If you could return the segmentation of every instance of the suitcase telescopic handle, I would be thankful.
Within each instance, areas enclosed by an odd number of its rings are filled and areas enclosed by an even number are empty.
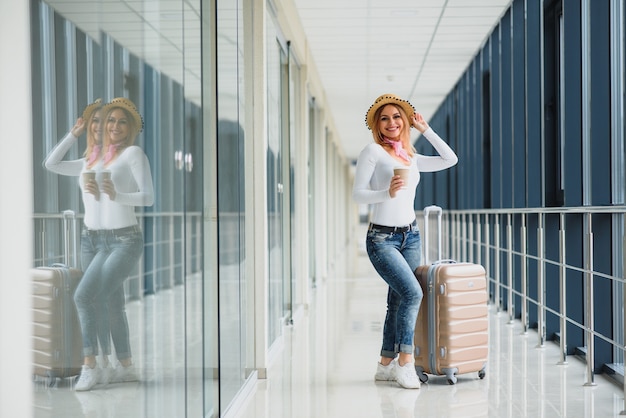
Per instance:
[[[67,267],[76,267],[78,262],[78,252],[76,240],[76,216],[74,210],[65,210],[62,212],[63,218],[63,234],[64,256],[64,262]],[[73,265],[72,262],[71,257],[73,257]]]
[[[430,264],[430,261],[428,257],[429,243],[429,217],[431,213],[435,213],[437,217],[437,259],[440,260],[442,256],[442,217],[443,211],[441,207],[435,205],[431,205],[424,208],[423,212],[424,216],[424,256],[425,264]]]

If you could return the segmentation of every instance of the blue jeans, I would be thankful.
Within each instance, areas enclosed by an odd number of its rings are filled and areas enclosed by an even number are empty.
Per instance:
[[[142,232],[138,226],[113,230],[83,230],[81,236],[81,261],[84,273],[74,295],[74,300],[76,305],[82,332],[84,356],[94,356],[98,354],[98,340],[104,356],[111,354],[111,337],[115,347],[117,359],[123,360],[131,357],[128,322],[125,309],[126,304],[123,284],[142,253],[144,244]]]
[[[415,224],[410,231],[402,233],[385,233],[372,227],[368,231],[366,241],[366,248],[371,262],[378,273],[389,286],[387,298],[387,311],[383,331],[383,341],[380,355],[389,358],[395,358],[398,352],[405,353],[414,353],[414,336],[416,320],[423,296],[422,290],[413,272],[421,264],[421,241],[419,229]]]

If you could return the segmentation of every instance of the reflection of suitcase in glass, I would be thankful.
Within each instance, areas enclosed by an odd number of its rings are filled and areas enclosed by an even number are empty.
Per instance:
[[[449,384],[456,384],[458,374],[477,372],[481,380],[485,375],[488,352],[488,299],[486,287],[486,276],[484,268],[477,264],[441,261],[421,266],[415,270],[415,274],[425,293],[416,323],[415,336],[415,362],[417,373],[423,383],[428,380],[426,373],[437,375],[446,375]],[[441,208],[430,207],[425,210],[425,226],[429,221],[428,215],[433,211],[437,213],[437,223],[441,224]],[[428,226],[424,227],[424,248],[428,252]],[[441,234],[440,226],[437,233]]]
[[[33,327],[32,331],[33,367],[33,375],[48,378],[50,383],[54,383],[54,379],[79,375],[83,361],[82,350],[82,338],[75,305],[73,299],[74,291],[82,276],[82,272],[78,269],[69,267],[69,257],[68,253],[71,234],[75,231],[75,221],[73,212],[67,210],[64,214],[64,222],[65,264],[54,264],[49,267],[38,267],[31,270],[31,278],[33,286]]]

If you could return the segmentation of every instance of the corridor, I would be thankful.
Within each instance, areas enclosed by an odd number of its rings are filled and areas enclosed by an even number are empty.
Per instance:
[[[384,319],[386,286],[370,265],[365,252],[361,249],[356,260],[357,266],[355,277],[330,279],[318,288],[310,309],[297,318],[293,327],[286,328],[283,352],[272,362],[268,380],[259,380],[244,404],[234,416],[241,418],[322,418],[493,417],[501,418],[536,417],[554,418],[559,417],[617,417],[624,408],[624,396],[620,386],[601,375],[595,375],[595,386],[586,386],[585,363],[570,355],[567,365],[557,365],[559,358],[558,344],[550,342],[539,349],[537,334],[533,329],[524,335],[519,321],[509,324],[506,312],[497,313],[490,305],[490,354],[486,377],[480,381],[476,374],[460,375],[456,386],[449,385],[444,377],[429,376],[429,381],[418,390],[401,389],[395,382],[374,382],[374,375]],[[332,305],[338,291],[349,295],[346,307]]]

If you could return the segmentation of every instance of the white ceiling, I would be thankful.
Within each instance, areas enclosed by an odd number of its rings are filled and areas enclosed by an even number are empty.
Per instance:
[[[200,0],[43,0],[54,9],[99,43],[102,31],[112,37],[115,41],[146,62],[170,77],[184,84],[186,97],[196,103],[201,104],[201,55]]]
[[[393,93],[409,100],[426,119],[432,116],[445,97],[456,83],[510,4],[510,0],[294,0],[309,43],[310,52],[316,64],[346,156],[351,159],[357,157],[361,149],[373,139],[365,124],[365,113],[375,99],[383,93]]]
[[[324,86],[325,94],[345,156],[353,160],[365,145],[371,141],[371,134],[364,124],[365,113],[375,98],[384,93],[393,93],[408,99],[425,118],[430,118],[464,71],[510,4],[510,0],[335,0],[294,0],[308,42],[307,47]],[[184,79],[186,96],[200,104],[200,56],[182,51],[200,51],[199,0],[68,0],[46,0],[52,7],[93,37],[99,39],[100,30],[110,34],[114,39],[155,67],[177,80]]]

